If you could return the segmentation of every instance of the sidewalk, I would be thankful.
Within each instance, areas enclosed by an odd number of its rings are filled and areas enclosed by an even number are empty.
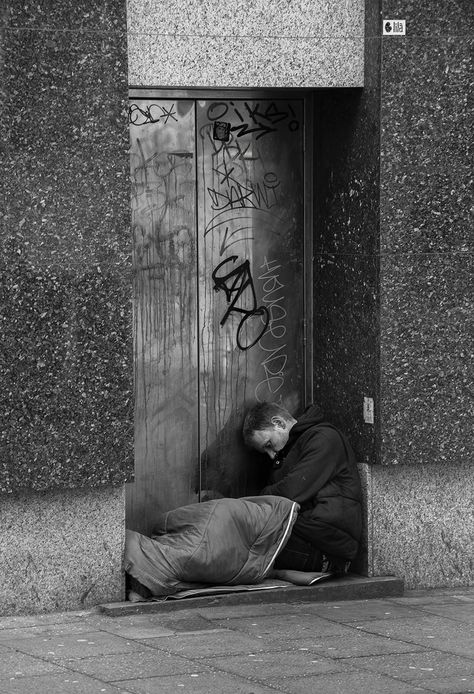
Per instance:
[[[410,694],[414,692],[438,692],[457,694],[474,691],[474,588],[407,592],[404,596],[327,602],[289,602],[227,605],[216,599],[200,606],[169,608],[165,612],[147,611],[113,617],[95,610],[33,616],[0,618],[0,693],[5,694],[167,694],[171,693],[214,694],[269,694],[274,691],[289,694]]]

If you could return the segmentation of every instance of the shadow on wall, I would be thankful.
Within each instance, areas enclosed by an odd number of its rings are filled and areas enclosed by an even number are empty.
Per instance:
[[[196,493],[201,493],[201,501],[223,497],[239,497],[256,495],[263,487],[270,470],[271,462],[268,457],[251,450],[245,446],[242,435],[242,428],[246,412],[255,402],[246,402],[240,407],[234,409],[215,439],[201,454],[200,465],[196,470],[194,486]]]

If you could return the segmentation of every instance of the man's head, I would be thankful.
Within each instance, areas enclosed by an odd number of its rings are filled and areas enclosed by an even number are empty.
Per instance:
[[[243,437],[246,445],[262,453],[266,453],[272,459],[276,458],[278,452],[282,450],[288,441],[290,429],[297,422],[288,411],[282,407],[274,403],[269,403],[263,402],[250,409],[245,418],[243,428]]]

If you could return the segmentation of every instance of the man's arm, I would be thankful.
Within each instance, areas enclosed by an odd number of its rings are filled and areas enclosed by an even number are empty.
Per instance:
[[[298,460],[291,470],[279,481],[264,488],[260,493],[282,496],[302,504],[315,497],[320,490],[336,472],[337,463],[340,459],[342,442],[336,432],[331,430],[325,431],[320,429],[313,432],[307,432],[295,445],[300,447],[300,455]]]

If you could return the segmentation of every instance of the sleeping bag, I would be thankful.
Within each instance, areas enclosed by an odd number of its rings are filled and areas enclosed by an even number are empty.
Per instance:
[[[237,499],[226,498],[188,505],[169,511],[161,516],[150,537],[127,529],[126,537],[124,567],[127,572],[148,588],[156,596],[166,596],[184,590],[210,584],[226,585],[255,584],[263,581],[271,569],[278,554],[287,542],[298,513],[299,505],[285,498],[270,495]]]

